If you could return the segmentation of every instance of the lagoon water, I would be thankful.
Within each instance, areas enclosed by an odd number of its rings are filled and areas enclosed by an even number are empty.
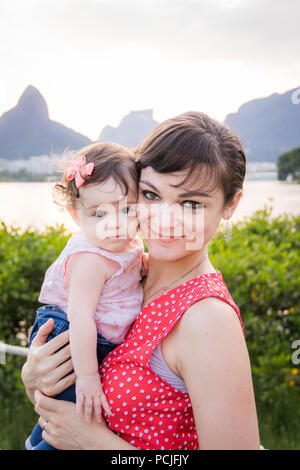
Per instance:
[[[3,220],[6,224],[19,226],[23,228],[30,226],[43,230],[46,226],[60,224],[64,223],[67,229],[74,233],[76,226],[67,213],[61,211],[59,207],[52,202],[51,191],[54,183],[42,182],[33,183],[31,182],[8,182],[6,183],[0,183],[0,221]],[[244,218],[252,215],[257,209],[263,209],[265,205],[273,207],[272,215],[276,216],[285,212],[289,214],[300,214],[300,184],[284,182],[272,180],[266,181],[246,180],[244,184],[244,194],[234,215],[231,220],[233,223]]]

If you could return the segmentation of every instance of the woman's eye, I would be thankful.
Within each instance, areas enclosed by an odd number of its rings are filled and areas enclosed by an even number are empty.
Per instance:
[[[204,204],[196,202],[197,201],[183,201],[182,204],[185,207],[187,207],[191,209],[199,209],[204,207]]]
[[[151,201],[159,199],[159,196],[158,196],[154,193],[151,191],[143,190],[145,191],[142,191],[143,196],[148,200],[152,200]]]
[[[127,214],[129,213],[130,209],[130,207],[124,207],[126,208],[122,208],[121,211],[122,213]]]

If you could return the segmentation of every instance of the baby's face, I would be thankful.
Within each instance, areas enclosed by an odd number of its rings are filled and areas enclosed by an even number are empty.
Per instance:
[[[83,232],[88,241],[98,247],[113,252],[121,252],[136,235],[138,227],[138,221],[136,216],[137,194],[135,190],[129,190],[128,196],[124,196],[122,189],[113,178],[108,178],[103,184],[82,186],[79,191],[80,198],[77,209],[78,217],[78,221]],[[134,188],[133,182],[130,186]]]

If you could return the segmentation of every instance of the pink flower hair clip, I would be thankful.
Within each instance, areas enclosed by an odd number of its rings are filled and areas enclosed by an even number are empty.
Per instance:
[[[72,160],[66,172],[66,177],[67,181],[71,181],[71,180],[75,179],[75,184],[77,188],[81,187],[87,178],[92,174],[94,167],[94,162],[86,163],[86,155],[82,155]]]

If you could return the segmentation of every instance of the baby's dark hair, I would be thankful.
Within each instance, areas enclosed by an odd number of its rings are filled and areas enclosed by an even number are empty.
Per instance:
[[[74,155],[73,160],[82,155],[86,156],[86,163],[94,163],[94,168],[92,174],[84,181],[83,186],[100,184],[104,182],[111,177],[124,189],[125,197],[131,189],[138,192],[139,176],[140,172],[136,164],[133,151],[121,145],[114,143],[104,143],[95,143],[85,147]],[[79,191],[75,184],[75,179],[68,181],[66,175],[67,170],[72,160],[63,160],[59,164],[59,170],[63,175],[60,182],[55,184],[53,191],[53,198],[54,202],[62,207],[69,206],[75,209],[79,196]],[[132,183],[135,186],[131,187]]]

